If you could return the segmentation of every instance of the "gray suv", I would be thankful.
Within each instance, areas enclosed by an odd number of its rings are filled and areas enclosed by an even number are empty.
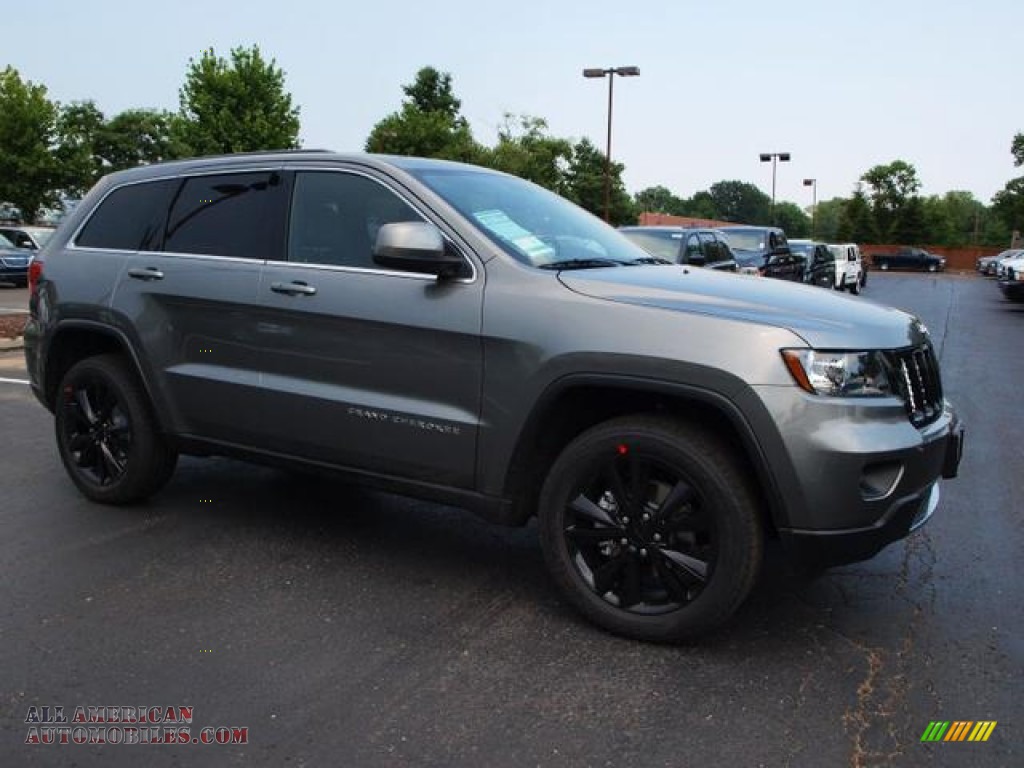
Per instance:
[[[622,635],[664,642],[694,636],[721,624],[737,610],[756,580],[766,538],[780,538],[795,563],[825,566],[867,558],[928,520],[939,499],[939,478],[956,475],[963,433],[943,393],[936,356],[922,323],[899,311],[796,285],[664,263],[575,205],[521,179],[471,166],[430,160],[300,151],[200,159],[135,169],[105,177],[63,223],[31,267],[31,317],[24,337],[32,389],[54,416],[57,446],[70,478],[87,498],[108,504],[138,503],[169,481],[178,455],[228,455],[288,466],[323,468],[376,487],[464,506],[500,524],[523,525],[535,516],[546,564],[565,598],[596,623]]]

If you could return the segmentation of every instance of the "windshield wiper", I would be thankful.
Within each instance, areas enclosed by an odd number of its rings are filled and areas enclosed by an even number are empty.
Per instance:
[[[623,262],[608,259],[594,258],[588,259],[568,259],[556,261],[540,265],[541,269],[555,270],[582,269],[623,266]]]
[[[675,263],[664,258],[651,256],[652,257],[644,257],[633,259],[625,263],[627,266],[630,265],[657,264],[659,265],[672,264]]]

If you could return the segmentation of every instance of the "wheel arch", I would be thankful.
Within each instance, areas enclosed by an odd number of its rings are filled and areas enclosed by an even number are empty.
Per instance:
[[[709,389],[672,382],[618,376],[581,374],[566,377],[551,385],[538,400],[521,430],[505,475],[504,495],[513,500],[512,521],[521,524],[534,514],[544,471],[571,440],[590,427],[623,415],[658,412],[710,428],[727,440],[752,472],[753,481],[766,502],[764,526],[773,535],[787,517],[783,498],[767,455],[750,419],[731,398]]]
[[[103,354],[118,354],[126,360],[141,384],[153,408],[153,413],[162,430],[166,431],[167,425],[164,421],[164,409],[156,406],[159,401],[157,393],[153,391],[149,378],[145,376],[141,360],[127,336],[119,329],[92,320],[65,320],[57,326],[47,344],[42,381],[42,392],[45,404],[52,411],[56,405],[57,390],[67,371],[81,360]]]

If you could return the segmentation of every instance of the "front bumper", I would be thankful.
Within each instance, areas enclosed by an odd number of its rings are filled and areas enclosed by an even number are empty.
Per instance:
[[[1015,301],[1024,301],[1024,281],[1013,281],[1001,280],[998,284],[1004,296],[1009,299]]]
[[[948,402],[944,403],[942,414],[935,421],[919,429],[910,424],[903,406],[891,402],[839,401],[776,391],[763,393],[771,412],[783,413],[781,436],[788,462],[789,478],[780,489],[784,502],[784,512],[776,517],[776,528],[791,557],[808,566],[825,567],[864,560],[924,524],[936,508],[939,498],[938,479],[956,477],[963,449],[965,430]]]

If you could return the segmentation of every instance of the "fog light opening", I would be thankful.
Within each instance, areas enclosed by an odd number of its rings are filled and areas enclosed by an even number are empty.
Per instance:
[[[899,461],[886,461],[869,464],[865,466],[862,472],[860,480],[860,491],[863,499],[869,501],[882,499],[892,494],[902,476],[904,469],[903,463]]]

